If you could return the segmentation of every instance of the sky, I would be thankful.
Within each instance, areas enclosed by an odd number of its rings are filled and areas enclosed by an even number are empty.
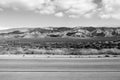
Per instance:
[[[30,27],[34,28],[35,27],[67,27],[86,26],[94,26],[96,27],[103,26],[101,27],[105,26],[109,27],[114,26],[120,27],[120,0],[0,0],[0,29],[17,28]]]

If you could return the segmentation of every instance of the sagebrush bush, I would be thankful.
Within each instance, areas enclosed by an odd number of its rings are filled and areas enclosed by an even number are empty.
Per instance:
[[[44,54],[51,55],[98,55],[102,54],[115,55],[120,55],[120,49],[113,48],[109,49],[103,49],[99,50],[95,49],[75,49],[61,48],[46,49],[44,48],[39,49],[35,48],[37,49],[32,49],[28,48],[26,49],[18,47],[14,48],[13,48],[5,50],[6,49],[2,50],[1,49],[1,54],[35,54],[46,55]]]
[[[120,53],[120,49],[113,48],[111,49],[103,49],[99,52],[102,54],[108,54],[115,55],[119,55]]]
[[[82,49],[79,51],[83,54],[81,55],[95,55],[99,54],[99,50],[95,49]]]

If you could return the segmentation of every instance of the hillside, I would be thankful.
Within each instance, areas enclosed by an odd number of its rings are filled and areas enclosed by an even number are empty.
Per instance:
[[[110,28],[104,27],[76,27],[72,28],[64,27],[48,27],[46,28],[18,28],[3,30],[0,31],[0,38],[38,38],[53,37],[59,37],[63,38],[67,37],[78,38],[86,39],[86,38],[101,37],[116,37],[120,36],[120,28],[118,27],[115,28],[111,27]]]
[[[96,55],[105,54],[120,55],[120,29],[119,27],[114,28],[110,27],[111,28],[101,27],[76,27],[72,28],[64,27],[50,27],[46,28],[18,28],[5,30],[1,30],[0,33],[0,54],[43,54],[63,55]]]

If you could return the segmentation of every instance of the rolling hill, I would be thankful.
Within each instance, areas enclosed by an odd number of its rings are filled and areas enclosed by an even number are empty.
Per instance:
[[[120,29],[119,27],[113,28],[115,27],[106,28],[108,27],[76,27],[72,28],[66,27],[48,27],[46,28],[16,28],[4,30],[0,30],[0,38],[38,38],[55,37],[64,38],[68,37],[85,39],[89,38],[100,37],[116,37],[120,36]]]

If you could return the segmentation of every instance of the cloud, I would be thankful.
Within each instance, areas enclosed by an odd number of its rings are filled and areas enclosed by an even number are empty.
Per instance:
[[[38,11],[42,14],[54,14],[55,12],[55,7],[53,6],[45,6],[43,7],[39,10]]]
[[[96,7],[96,6],[93,2],[92,4],[92,0],[75,0],[77,1],[73,4],[72,4],[70,8],[67,12],[68,13],[73,14],[77,14],[81,15],[84,14],[82,15],[86,14],[86,13],[91,11],[95,9]]]
[[[79,18],[79,15],[69,15],[70,18]]]
[[[0,7],[0,12],[3,11],[2,7],[1,9]]]
[[[48,0],[0,0],[0,4],[1,8],[5,9],[8,8],[13,8],[11,9],[15,8],[22,9],[31,10],[35,10],[37,8],[42,8],[42,5],[48,2]]]
[[[4,9],[11,8],[15,10],[34,10],[32,11],[39,12],[41,14],[56,14],[54,15],[59,17],[64,15],[63,12],[64,13],[67,14],[69,17],[69,15],[73,15],[76,16],[76,15],[80,16],[88,14],[92,12],[93,12],[94,8],[95,10],[97,6],[98,5],[94,3],[93,0],[0,0],[0,5],[1,9]],[[63,13],[59,13],[57,12],[61,12],[62,11]]]
[[[54,15],[58,17],[63,17],[64,16],[63,12],[59,12]]]
[[[77,18],[81,17],[81,16],[86,18],[90,18],[94,15],[97,15],[104,19],[104,18],[107,19],[112,18],[116,19],[120,19],[120,0],[99,0],[99,4],[97,0],[96,1],[94,0],[0,0],[0,11],[4,11],[4,9],[22,10],[28,10],[36,12],[42,14],[46,14],[50,15],[50,14],[54,15],[58,17],[63,17],[61,16],[67,15],[69,17],[73,18]]]
[[[120,0],[102,0],[103,7],[101,8],[100,17],[103,18],[110,19],[108,18],[120,19]]]
[[[57,6],[65,11],[65,13],[71,16],[71,15],[74,16],[72,15],[76,16],[80,16],[93,12],[93,10],[97,8],[97,4],[94,3],[93,0],[56,0],[56,2]]]

